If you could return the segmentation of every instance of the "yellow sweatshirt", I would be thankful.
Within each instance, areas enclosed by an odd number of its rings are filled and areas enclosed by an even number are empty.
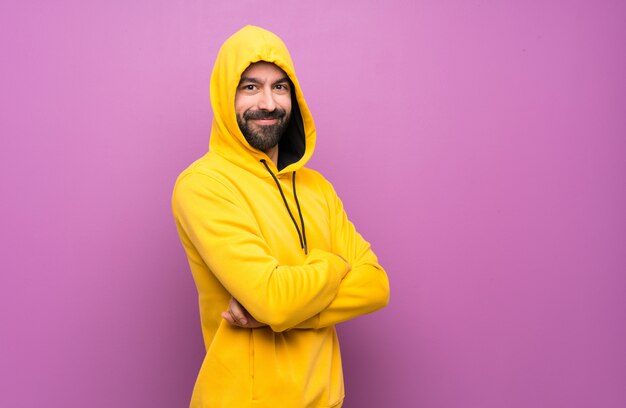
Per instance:
[[[197,288],[206,354],[193,391],[191,408],[222,407],[232,408],[253,407],[286,408],[341,407],[344,396],[342,369],[335,324],[384,307],[388,303],[389,289],[387,277],[370,248],[348,219],[331,184],[319,173],[304,167],[314,151],[316,135],[313,119],[304,99],[287,48],[277,36],[257,27],[247,26],[228,39],[220,49],[211,78],[211,102],[214,114],[209,152],[181,173],[174,188],[173,209],[176,224]],[[237,125],[234,102],[236,89],[242,73],[250,64],[259,61],[272,62],[286,72],[292,82],[292,124],[279,144],[279,164],[278,169],[267,155],[249,145]],[[246,329],[230,325],[219,314],[227,309],[231,296],[238,300],[255,319],[268,325],[257,329]],[[276,182],[284,192],[285,204]]]

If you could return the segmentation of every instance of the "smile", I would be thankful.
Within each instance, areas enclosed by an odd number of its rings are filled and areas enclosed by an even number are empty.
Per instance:
[[[270,125],[278,123],[278,119],[272,118],[270,119],[253,119],[249,120],[251,121],[258,125]]]

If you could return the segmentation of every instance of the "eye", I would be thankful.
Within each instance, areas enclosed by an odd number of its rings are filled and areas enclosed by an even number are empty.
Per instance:
[[[289,89],[288,85],[286,84],[276,84],[275,89],[279,90],[280,91],[288,91]]]
[[[255,86],[250,84],[249,85],[245,85],[244,88],[246,90],[247,90],[251,91],[255,89]]]

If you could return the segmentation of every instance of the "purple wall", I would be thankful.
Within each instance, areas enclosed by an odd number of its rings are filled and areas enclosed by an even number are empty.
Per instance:
[[[280,34],[290,48],[318,129],[318,148],[311,165],[333,181],[355,223],[373,246],[390,276],[393,300],[386,310],[340,326],[349,408],[414,407],[443,408],[626,407],[626,7],[622,1],[409,1],[277,1],[260,10],[257,2],[159,1],[4,1],[0,4],[0,244],[0,407],[172,408],[186,406],[203,353],[194,285],[170,214],[170,194],[176,175],[207,148],[210,122],[208,86],[212,64],[221,41],[245,23],[259,24]]]

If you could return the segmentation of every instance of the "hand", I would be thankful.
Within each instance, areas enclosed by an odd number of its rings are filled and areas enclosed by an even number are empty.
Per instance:
[[[221,316],[228,322],[232,325],[244,328],[256,328],[260,327],[267,326],[266,324],[259,322],[250,315],[247,311],[236,299],[231,297],[229,302],[229,306],[227,311],[221,313]]]

